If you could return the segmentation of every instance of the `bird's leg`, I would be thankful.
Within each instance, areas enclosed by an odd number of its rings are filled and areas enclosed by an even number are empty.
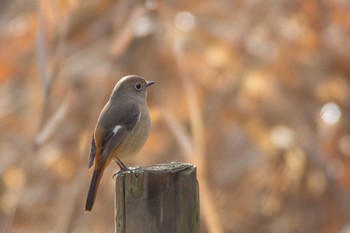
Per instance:
[[[120,170],[113,174],[113,178],[114,180],[115,176],[124,171],[130,170],[129,169],[117,156],[116,160],[117,158],[116,162],[120,168]]]
[[[117,163],[122,171],[129,170],[127,166],[117,157],[116,160],[117,158]]]

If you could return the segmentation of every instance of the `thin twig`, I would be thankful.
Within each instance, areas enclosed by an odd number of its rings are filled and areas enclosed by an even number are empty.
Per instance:
[[[125,26],[120,32],[120,33],[113,44],[112,43],[111,54],[114,57],[119,57],[125,50],[134,38],[134,31],[135,25],[137,21],[145,12],[145,8],[141,6],[137,6],[131,13],[131,15],[127,22]]]
[[[170,18],[174,15],[167,8],[163,3],[160,6],[161,11],[160,12],[164,20],[164,22],[169,32],[169,41],[174,54],[175,59],[180,75],[180,80],[184,88],[190,118],[192,133],[192,143],[194,150],[192,154],[192,159],[189,161],[194,161],[198,165],[197,167],[200,192],[202,197],[201,202],[203,216],[208,230],[211,233],[221,233],[223,232],[216,209],[215,209],[211,191],[206,180],[206,171],[205,156],[206,152],[204,124],[195,86],[193,84],[192,78],[188,71],[184,53],[183,39],[182,34],[175,29]]]
[[[86,131],[81,134],[84,135],[84,144],[83,148],[80,152],[79,160],[80,160],[79,164],[80,164],[77,174],[74,181],[71,185],[69,197],[67,198],[68,202],[66,206],[62,208],[60,221],[59,228],[56,232],[61,233],[72,232],[74,225],[78,220],[74,218],[74,214],[77,209],[77,204],[81,199],[81,193],[83,189],[82,187],[85,183],[83,182],[85,178],[86,172],[87,167],[83,160],[84,160],[84,156],[88,153],[90,142],[90,137],[86,135],[88,134]]]
[[[198,170],[198,177],[200,185],[199,185],[201,196],[200,200],[201,204],[201,209],[208,228],[209,232],[216,233],[222,233],[223,231],[219,223],[217,212],[214,206],[212,199],[212,194],[204,174],[203,170],[200,165],[197,166]],[[162,112],[162,118],[164,119],[172,133],[173,133],[181,149],[183,154],[188,161],[192,163],[196,164],[200,164],[200,160],[197,160],[193,154],[195,153],[192,145],[192,141],[184,128],[180,123],[174,116],[167,112]]]
[[[182,45],[182,39],[174,33],[173,36],[174,39],[173,44],[173,49],[175,57],[176,62],[180,73],[179,77],[181,81],[184,88],[185,94],[186,99],[189,112],[193,139],[194,142],[195,156],[199,156],[202,163],[201,164],[203,167],[204,158],[206,151],[205,141],[204,136],[205,134],[203,121],[200,107],[195,86],[193,84],[192,78],[188,74],[184,57],[182,53],[183,50]]]
[[[39,1],[37,6],[38,12],[38,23],[39,21],[36,43],[38,65],[41,82],[42,86],[43,96],[43,101],[41,114],[39,124],[38,131],[43,131],[43,129],[48,117],[49,111],[50,93],[54,82],[57,78],[60,72],[61,66],[63,60],[62,56],[65,46],[65,39],[67,32],[68,25],[70,17],[70,10],[67,14],[54,29],[58,31],[55,34],[58,38],[54,47],[53,55],[51,59],[52,63],[51,69],[50,70],[47,62],[49,59],[47,55],[48,51],[46,46],[47,42],[46,37],[47,22],[43,11],[49,9],[53,11],[54,7],[52,6],[53,2]],[[56,19],[60,18],[62,16],[55,16],[57,17],[50,16]]]
[[[11,229],[13,224],[14,219],[18,209],[18,202],[20,198],[21,197],[17,197],[16,199],[16,203],[14,208],[11,211],[11,212],[5,222],[4,226],[2,228],[1,232],[6,233],[10,232]],[[18,196],[22,195],[20,194],[16,195]]]
[[[213,201],[212,194],[207,182],[206,177],[206,169],[205,158],[206,148],[204,134],[205,136],[204,125],[200,107],[198,99],[196,95],[196,90],[192,82],[191,78],[188,74],[183,53],[182,38],[178,36],[175,31],[172,37],[174,38],[173,47],[176,60],[180,73],[180,77],[184,87],[188,108],[189,109],[191,125],[193,133],[193,139],[195,151],[195,160],[198,164],[198,178],[200,182],[201,204],[203,211],[204,218],[209,232],[214,233],[222,233],[223,231],[221,227],[218,215]]]
[[[48,94],[48,90],[49,76],[46,62],[47,60],[47,54],[45,43],[46,45],[46,25],[44,17],[42,10],[43,10],[41,5],[39,1],[38,6],[38,22],[39,22],[36,40],[36,44],[38,59],[38,63],[39,71],[41,82],[43,94],[44,99]]]
[[[46,25],[43,12],[43,6],[41,5],[41,1],[39,1],[38,4],[38,22],[39,22],[36,40],[37,58],[38,62],[38,66],[41,82],[42,91],[43,99],[43,103],[42,112],[39,125],[40,129],[44,123],[45,120],[48,112],[48,104],[50,80],[49,73],[47,66],[47,62],[46,39]]]
[[[66,115],[68,111],[69,105],[71,101],[71,99],[70,95],[67,95],[65,99],[60,106],[53,115],[48,121],[47,123],[36,136],[35,139],[35,146],[40,146],[46,142],[49,137],[53,134],[59,125]]]
[[[174,115],[169,112],[165,111],[161,112],[163,118],[167,124],[169,128],[174,135],[178,143],[182,150],[186,160],[191,161],[194,151],[191,138],[190,137],[181,123],[176,119]]]

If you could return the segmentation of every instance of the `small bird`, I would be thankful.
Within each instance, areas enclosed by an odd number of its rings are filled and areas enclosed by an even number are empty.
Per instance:
[[[99,117],[92,137],[91,148],[89,159],[89,169],[94,165],[94,169],[87,197],[85,211],[91,211],[96,197],[98,187],[105,168],[114,159],[122,171],[129,170],[120,159],[135,155],[141,149],[149,135],[151,123],[146,100],[147,94],[147,88],[155,83],[154,81],[148,81],[136,75],[130,75],[124,77],[118,81],[113,90],[109,100],[101,112]]]

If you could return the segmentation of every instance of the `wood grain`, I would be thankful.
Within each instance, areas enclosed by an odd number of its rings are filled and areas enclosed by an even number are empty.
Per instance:
[[[144,168],[138,167],[131,170],[122,172],[116,175],[115,180],[115,232],[118,233],[164,233],[199,233],[199,203],[198,182],[196,176],[196,167],[191,164],[174,162],[166,164],[160,164]]]

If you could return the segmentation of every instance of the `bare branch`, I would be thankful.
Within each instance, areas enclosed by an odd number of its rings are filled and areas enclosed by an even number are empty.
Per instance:
[[[47,123],[37,135],[36,134],[35,141],[35,146],[39,146],[46,142],[46,141],[55,131],[68,112],[69,106],[71,100],[70,95],[67,95],[67,96],[55,113]]]

